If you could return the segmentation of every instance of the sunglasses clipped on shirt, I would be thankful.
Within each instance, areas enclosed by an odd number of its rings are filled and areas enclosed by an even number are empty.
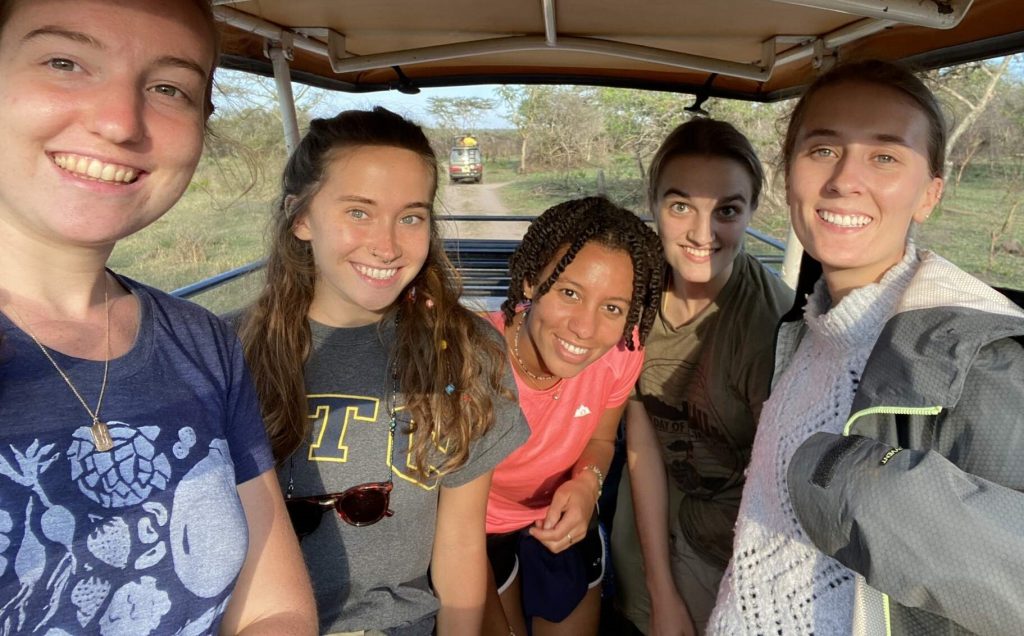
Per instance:
[[[359,484],[341,492],[301,497],[291,496],[294,486],[290,470],[288,487],[285,502],[294,531],[300,540],[316,531],[320,525],[324,513],[333,508],[341,519],[352,526],[363,527],[375,524],[385,517],[390,517],[394,514],[390,507],[390,495],[394,487],[393,481],[394,440],[397,421],[396,414],[397,409],[394,405],[397,400],[397,375],[393,373],[392,378],[394,385],[391,403],[387,406],[389,416],[388,461],[388,474],[385,481]]]
[[[373,525],[382,519],[393,515],[393,511],[389,509],[390,494],[393,489],[393,481],[366,483],[351,487],[343,492],[304,497],[287,498],[286,505],[290,519],[297,536],[301,539],[311,534],[319,527],[324,513],[332,509],[336,511],[339,517],[348,524],[359,527]]]

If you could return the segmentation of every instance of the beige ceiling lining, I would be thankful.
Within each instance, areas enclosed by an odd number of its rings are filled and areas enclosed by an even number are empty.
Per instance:
[[[462,58],[483,58],[494,54],[542,51],[550,55],[558,55],[565,52],[589,54],[606,58],[633,60],[663,66],[700,71],[762,82],[769,79],[775,65],[824,51],[820,46],[816,50],[804,45],[788,55],[778,57],[774,35],[759,42],[760,51],[748,51],[745,59],[741,60],[710,56],[603,38],[558,35],[553,0],[541,0],[545,36],[526,35],[459,41],[413,48],[401,48],[384,52],[354,55],[352,50],[363,50],[355,36],[340,32],[326,25],[326,41],[304,35],[232,8],[221,6],[216,9],[219,18],[237,28],[249,31],[270,39],[279,38],[286,47],[295,46],[315,54],[327,56],[333,71],[340,75],[396,66],[404,67],[424,63],[439,63]]]
[[[833,55],[872,55],[886,57],[918,55],[937,47],[961,44],[964,32],[977,39],[1011,31],[1024,33],[1019,0],[686,0],[636,0],[630,3],[597,0],[361,0],[254,0],[219,5],[215,10],[225,23],[225,53],[249,60],[243,68],[259,68],[264,39],[281,41],[283,49],[294,48],[292,68],[308,80],[311,73],[344,90],[381,90],[429,79],[425,86],[509,81],[570,81],[577,75],[582,83],[622,85],[634,76],[639,82],[668,83],[664,90],[693,90],[714,75],[714,88],[728,87],[756,100],[804,82]],[[964,20],[956,29],[935,30],[862,15],[895,15],[912,4],[918,11],[917,22]],[[826,4],[851,10],[845,12],[805,6]],[[391,68],[401,67],[404,78]]]

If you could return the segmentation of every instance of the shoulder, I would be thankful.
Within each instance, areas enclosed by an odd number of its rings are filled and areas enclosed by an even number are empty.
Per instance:
[[[232,346],[237,339],[229,326],[221,319],[208,310],[190,301],[173,296],[163,291],[121,275],[117,275],[118,279],[135,295],[141,305],[141,315],[143,320],[152,322],[156,330],[155,335],[170,337],[183,344],[187,342],[201,343],[210,342],[222,343]]]
[[[645,347],[638,347],[634,350],[629,350],[621,341],[597,360],[583,370],[576,380],[584,385],[595,387],[602,383],[612,383],[613,388],[620,385],[632,387],[639,375],[645,356]]]
[[[475,315],[479,321],[486,323],[490,328],[500,335],[504,334],[506,326],[503,312],[498,310]]]
[[[911,377],[914,392],[927,397],[928,402],[948,407],[959,400],[969,376],[986,377],[985,384],[994,385],[1017,374],[1012,384],[1024,385],[1024,348],[1024,311],[987,285],[941,258],[922,250],[920,265],[903,295],[893,316],[888,320],[876,342],[863,375],[866,381],[864,391],[891,391],[891,386],[902,386]]]
[[[501,311],[486,313],[482,315],[475,312],[470,312],[474,323],[480,332],[504,346],[504,342],[502,334],[504,333],[504,317]]]
[[[243,322],[248,314],[251,307],[245,307],[237,309],[219,315],[219,318],[235,331],[238,332],[241,327]]]
[[[949,352],[960,351],[972,356],[983,346],[1002,339],[1013,338],[1019,339],[1024,333],[1024,311],[1005,296],[946,260],[927,250],[919,250],[920,263],[884,330],[881,340],[913,338],[916,342],[922,335],[927,335],[927,346],[934,348],[934,353],[948,352],[941,358],[950,358]]]
[[[776,321],[791,307],[795,293],[773,272],[764,265],[755,257],[743,251],[737,262],[741,279],[735,293],[737,304],[747,307],[752,311],[762,313]]]
[[[483,316],[474,312],[467,310],[473,331],[470,335],[469,343],[475,348],[474,353],[479,361],[486,367],[497,362],[506,366],[506,345],[501,322],[495,323],[488,314]],[[494,358],[495,353],[499,353],[499,359]],[[492,362],[486,362],[489,357]],[[497,320],[501,320],[500,313]]]
[[[743,253],[737,263],[740,279],[729,296],[721,304],[718,332],[736,344],[738,349],[748,349],[752,344],[759,348],[763,345],[770,345],[773,340],[781,318],[793,304],[794,293],[780,278],[749,254]]]
[[[165,313],[195,320],[213,320],[217,322],[221,322],[212,312],[191,301],[173,296],[164,291],[122,275],[116,274],[118,280],[143,302],[147,300],[156,308]]]
[[[918,249],[919,264],[910,283],[901,298],[895,314],[921,309],[958,308],[1024,320],[1024,311],[1008,298],[985,283],[930,250]]]

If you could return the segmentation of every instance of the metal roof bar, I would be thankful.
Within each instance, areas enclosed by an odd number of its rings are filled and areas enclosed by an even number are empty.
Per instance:
[[[740,63],[656,48],[595,38],[571,37],[557,39],[553,0],[543,0],[545,12],[545,36],[516,36],[482,40],[361,56],[338,52],[339,46],[331,47],[320,41],[226,6],[214,6],[214,12],[218,20],[276,42],[291,38],[293,47],[321,56],[329,60],[335,73],[355,72],[434,61],[505,52],[563,50],[598,54],[720,74],[758,81],[767,81],[771,71],[754,64]]]
[[[292,30],[286,29],[257,17],[248,14],[225,6],[214,6],[214,14],[217,19],[239,29],[258,35],[275,42],[281,42],[290,38],[294,48],[303,50],[326,58],[330,58],[327,44],[305,36]]]
[[[274,76],[277,89],[276,93],[282,120],[283,129],[287,154],[291,155],[298,145],[300,139],[296,108],[292,88],[289,61],[291,54],[289,43],[287,39],[283,42],[274,42],[266,39],[266,54],[271,59],[274,72]]]
[[[806,43],[775,55],[774,68],[797,61],[815,54],[816,46],[823,44],[826,49],[833,50],[853,41],[863,38],[886,29],[894,25],[893,21],[883,20],[864,19],[852,23],[846,26],[820,37],[809,36]],[[791,36],[780,36],[787,39]]]
[[[656,48],[596,38],[578,37],[561,37],[553,47],[543,36],[512,36],[434,46],[331,60],[332,69],[337,73],[348,73],[394,66],[404,66],[412,64],[510,52],[559,50],[590,53],[654,63],[674,67],[712,72],[757,81],[765,81],[770,77],[770,71],[753,64],[740,63]]]
[[[544,20],[546,41],[550,47],[557,45],[557,35],[556,18],[554,4],[554,0],[542,0],[542,5]]]
[[[781,3],[830,10],[876,19],[939,29],[950,29],[959,25],[974,0],[772,0]]]

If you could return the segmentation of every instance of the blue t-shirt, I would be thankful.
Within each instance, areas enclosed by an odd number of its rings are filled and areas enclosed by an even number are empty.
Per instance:
[[[274,466],[256,398],[237,338],[221,321],[203,309],[127,279],[120,279],[140,303],[140,329],[130,352],[110,362],[108,383],[99,418],[107,424],[115,445],[109,453],[95,450],[90,432],[91,418],[35,343],[0,313],[0,374],[0,633],[133,635],[158,634],[215,634],[247,552],[247,522],[235,487]],[[92,409],[97,402],[104,363],[73,358],[51,350],[51,354]]]

